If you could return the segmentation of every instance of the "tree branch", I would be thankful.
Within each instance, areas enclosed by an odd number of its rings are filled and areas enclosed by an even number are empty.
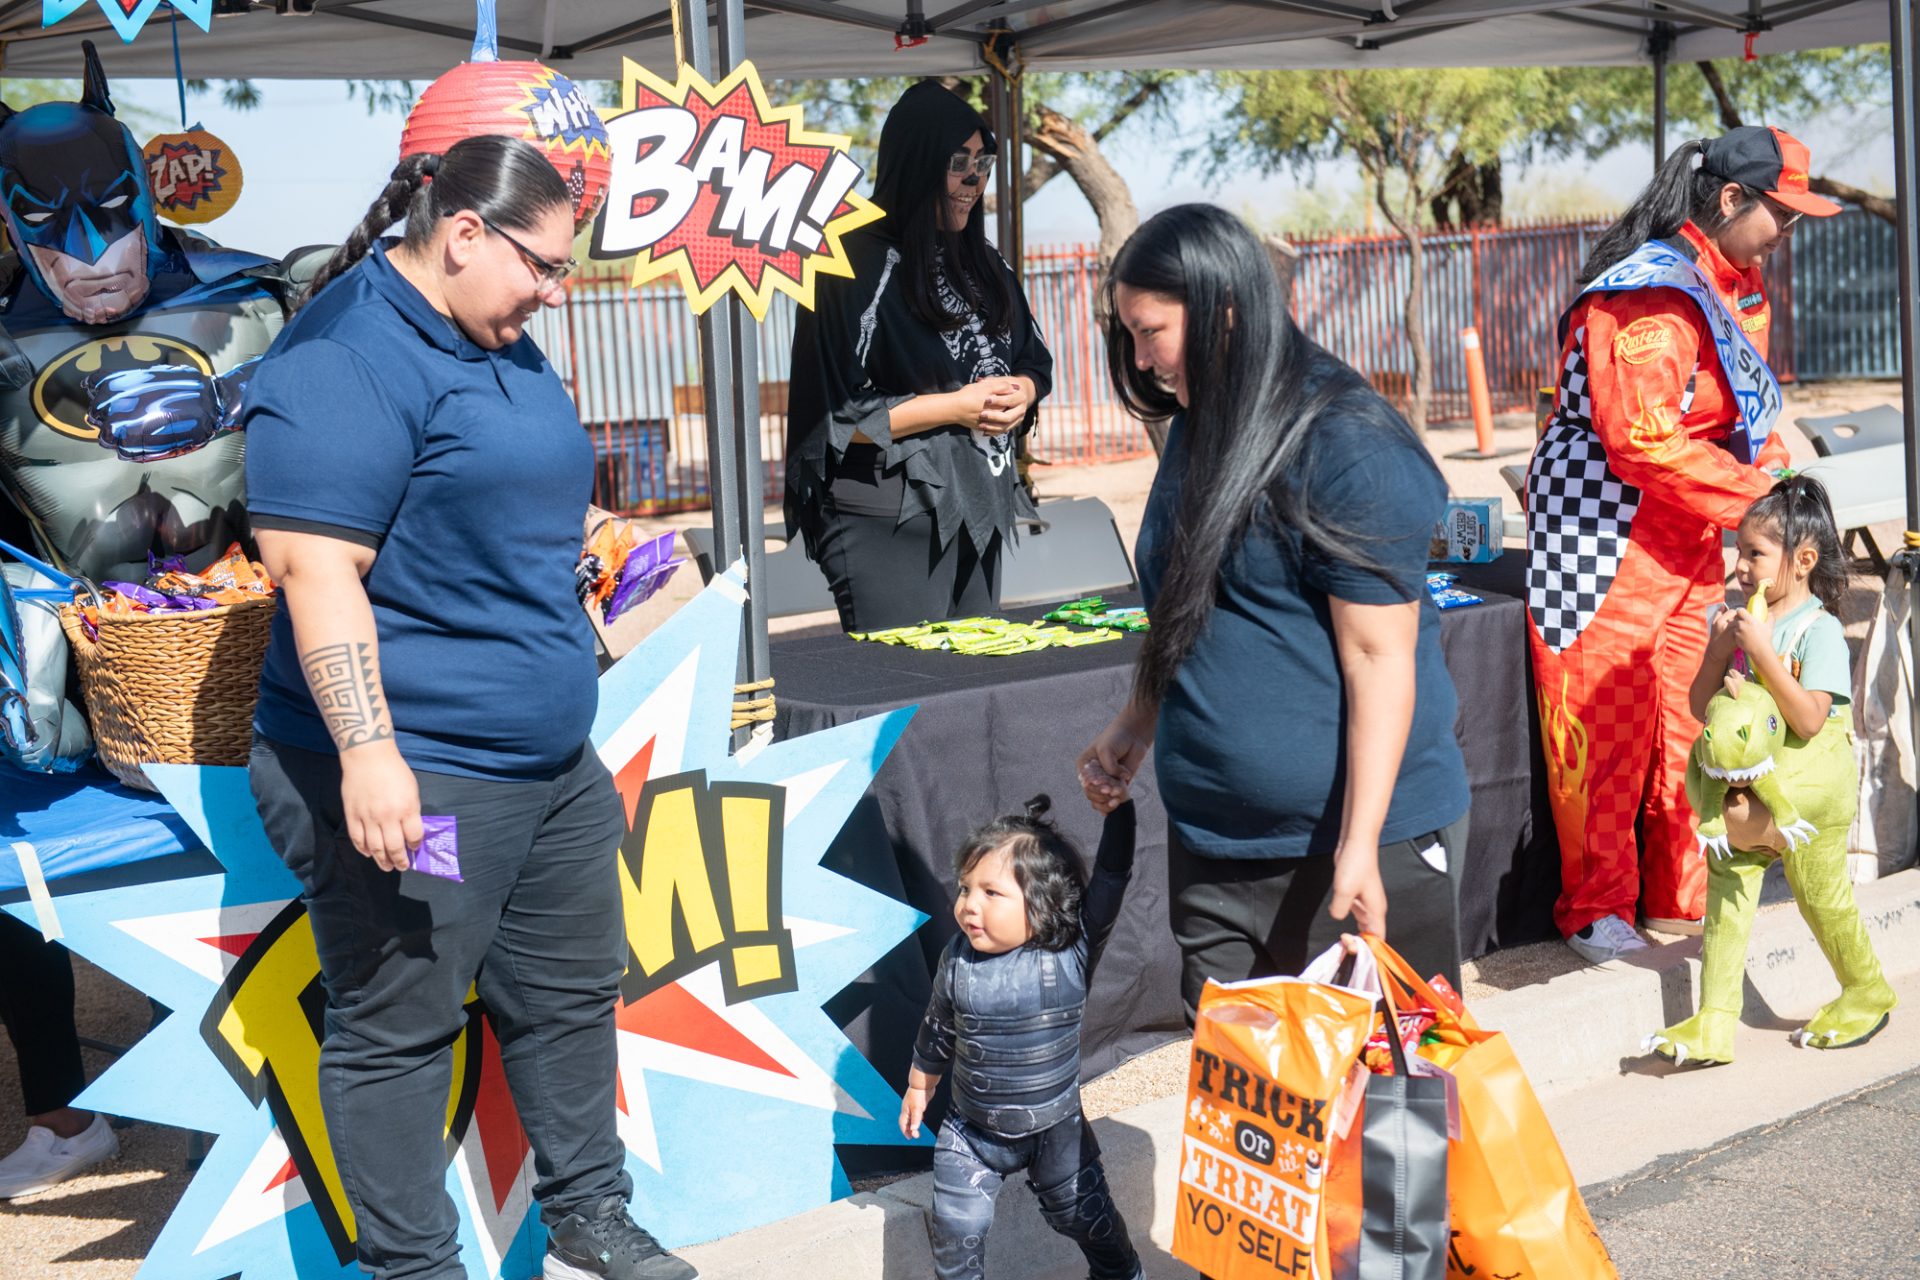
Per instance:
[[[1892,224],[1897,224],[1897,210],[1892,200],[1826,177],[1809,176],[1809,189],[1814,193],[1851,203]],[[1718,105],[1722,124],[1729,129],[1742,127],[1742,119],[1720,74],[1711,62],[1701,61],[1696,64],[1713,94]]]
[[[1850,203],[1897,226],[1897,208],[1893,200],[1829,178],[1815,176],[1809,178],[1809,189],[1814,193]]]
[[[1702,60],[1695,63],[1717,103],[1722,127],[1729,130],[1742,127],[1743,121],[1722,76],[1711,61]]]

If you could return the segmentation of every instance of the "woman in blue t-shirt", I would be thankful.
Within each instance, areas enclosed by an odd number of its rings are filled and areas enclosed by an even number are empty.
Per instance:
[[[1420,971],[1458,981],[1457,887],[1469,794],[1455,731],[1456,697],[1440,653],[1438,615],[1423,585],[1430,537],[1444,507],[1446,485],[1414,432],[1363,380],[1295,329],[1263,246],[1239,219],[1210,205],[1180,205],[1149,220],[1123,247],[1109,276],[1108,365],[1119,394],[1138,417],[1173,419],[1135,552],[1151,620],[1128,704],[1079,759],[1084,789],[1102,812],[1122,801],[1150,746],[1169,821],[1170,917],[1183,954],[1183,995],[1191,1018],[1204,980],[1294,973],[1347,928],[1385,935]]]
[[[247,477],[251,523],[282,598],[261,680],[249,776],[272,845],[300,880],[327,999],[318,1077],[328,1139],[352,1215],[334,1214],[336,1243],[376,1276],[461,1277],[458,1212],[446,1191],[445,1127],[455,1045],[468,1027],[470,990],[485,1003],[535,1164],[534,1190],[548,1232],[547,1279],[683,1280],[696,1274],[629,1219],[625,1149],[615,1130],[615,1003],[626,952],[614,858],[627,828],[622,801],[589,741],[597,667],[572,578],[592,479],[592,452],[564,386],[523,328],[542,307],[561,304],[575,230],[568,187],[541,153],[517,139],[478,136],[437,155],[407,157],[269,352],[249,391]],[[375,240],[404,216],[404,238]]]

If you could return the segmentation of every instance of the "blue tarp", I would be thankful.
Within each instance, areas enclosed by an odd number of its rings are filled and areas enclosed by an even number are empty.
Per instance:
[[[90,768],[64,777],[29,773],[0,764],[0,892],[22,888],[25,882],[14,842],[31,843],[47,880],[176,854],[201,847],[185,821],[162,798],[120,786],[107,775]]]

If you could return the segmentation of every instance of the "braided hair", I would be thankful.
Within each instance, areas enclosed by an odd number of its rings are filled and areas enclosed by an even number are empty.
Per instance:
[[[562,179],[541,152],[517,138],[487,134],[462,139],[443,155],[417,154],[402,158],[362,219],[316,275],[300,302],[302,306],[364,258],[378,238],[403,217],[406,223],[402,244],[414,253],[426,248],[442,218],[471,209],[491,224],[511,230],[532,230],[551,209],[572,207],[571,195]]]
[[[1741,523],[1776,538],[1781,545],[1783,561],[1790,562],[1801,547],[1812,546],[1818,557],[1808,579],[1809,590],[1829,613],[1838,617],[1841,598],[1849,582],[1849,573],[1838,529],[1825,488],[1816,477],[1793,475],[1776,483],[1770,492],[1750,506]]]
[[[1071,948],[1081,937],[1080,911],[1087,878],[1077,849],[1047,816],[1051,806],[1050,798],[1042,793],[1027,802],[1022,814],[1002,816],[972,832],[955,856],[955,875],[964,877],[987,856],[1004,849],[1016,882],[1024,895],[1031,945],[1050,952]]]

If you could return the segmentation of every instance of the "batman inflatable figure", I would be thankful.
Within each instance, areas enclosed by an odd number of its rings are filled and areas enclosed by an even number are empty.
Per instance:
[[[113,113],[98,56],[88,44],[84,95],[79,103],[48,103],[17,112],[0,105],[0,201],[16,254],[0,261],[0,321],[10,341],[0,356],[0,487],[25,512],[48,559],[61,569],[93,579],[145,577],[148,556],[184,555],[194,568],[243,534],[242,437],[230,431],[238,388],[222,376],[264,352],[284,321],[293,285],[283,262],[220,247],[158,223],[141,151]],[[133,425],[103,434],[90,418],[94,398],[126,397],[140,370],[168,366],[149,393],[169,422],[157,427],[155,414],[114,413],[113,420]]]
[[[97,53],[88,43],[82,101],[42,104],[17,112],[0,103],[0,209],[14,252],[0,260],[0,491],[25,515],[41,557],[59,569],[90,580],[145,578],[150,557],[181,556],[198,569],[244,535],[243,437],[234,430],[248,363],[264,353],[283,323],[296,287],[293,264],[227,249],[159,223],[141,151],[114,113]],[[65,676],[27,653],[26,678],[44,695],[64,687]],[[0,756],[21,757],[0,735]],[[0,663],[0,687],[15,678]]]

